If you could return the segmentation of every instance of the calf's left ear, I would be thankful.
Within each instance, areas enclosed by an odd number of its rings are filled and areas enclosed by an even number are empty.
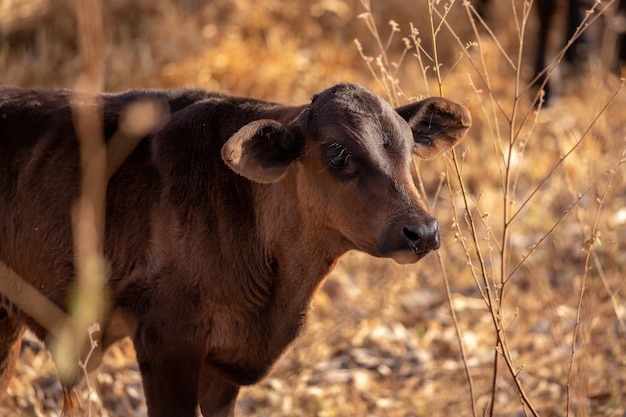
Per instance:
[[[439,97],[434,97],[403,106],[396,109],[397,113],[406,120],[410,127],[414,138],[414,153],[423,158],[427,159],[432,158],[450,149],[462,140],[471,125],[471,115],[465,107],[453,101]]]
[[[301,143],[293,132],[279,122],[268,119],[263,119],[252,122],[244,126],[226,141],[221,150],[222,159],[233,171],[253,181],[261,183],[269,183],[277,181],[283,176],[288,165],[300,155]]]

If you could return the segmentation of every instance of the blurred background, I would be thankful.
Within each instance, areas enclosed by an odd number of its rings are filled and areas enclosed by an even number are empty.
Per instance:
[[[292,104],[306,103],[313,94],[342,81],[361,83],[397,105],[429,95],[442,95],[468,106],[475,120],[467,138],[452,153],[431,161],[416,161],[416,182],[441,224],[443,247],[416,265],[402,266],[355,252],[345,256],[315,298],[306,331],[261,384],[242,390],[237,411],[241,416],[523,416],[626,416],[626,192],[625,188],[626,100],[618,67],[613,66],[619,31],[616,4],[604,1],[582,6],[595,8],[586,18],[588,42],[582,64],[556,63],[565,40],[567,1],[557,1],[558,10],[551,23],[546,56],[550,68],[550,105],[535,104],[540,96],[534,80],[540,27],[536,7],[520,0],[490,2],[479,16],[470,2],[417,0],[261,0],[104,0],[87,18],[87,29],[103,25],[99,42],[85,42],[77,17],[79,0],[0,0],[0,82],[22,86],[76,88],[92,57],[100,70],[95,88],[107,91],[191,86]],[[146,410],[132,345],[127,339],[110,349],[96,373],[78,388],[84,406],[97,416],[146,416]],[[38,340],[27,338],[5,402],[0,407],[0,416],[59,416],[63,395],[49,355]]]

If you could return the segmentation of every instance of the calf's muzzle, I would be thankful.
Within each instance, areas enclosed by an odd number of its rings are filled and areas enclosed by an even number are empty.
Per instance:
[[[439,223],[434,216],[428,215],[405,218],[393,224],[385,235],[385,239],[379,244],[380,252],[380,256],[391,258],[400,264],[414,263],[424,257],[427,253],[440,247]]]

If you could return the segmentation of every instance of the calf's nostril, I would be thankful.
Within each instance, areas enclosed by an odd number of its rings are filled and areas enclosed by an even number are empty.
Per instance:
[[[425,224],[404,226],[402,230],[403,235],[407,241],[412,250],[417,253],[426,252],[433,250],[438,249],[440,245],[439,230],[438,222],[436,220]]]
[[[406,239],[410,241],[411,242],[416,242],[420,240],[420,236],[419,231],[418,231],[416,226],[407,226],[403,228],[403,233]]]

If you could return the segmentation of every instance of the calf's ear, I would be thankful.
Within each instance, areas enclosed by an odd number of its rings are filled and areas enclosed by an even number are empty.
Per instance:
[[[286,127],[277,121],[266,119],[252,122],[244,126],[226,141],[221,150],[222,158],[228,167],[237,173],[253,181],[261,183],[269,183],[277,181],[283,176],[288,165],[300,155],[301,143],[297,136]]]
[[[433,97],[421,101],[403,106],[396,109],[397,113],[407,121],[413,134],[414,142],[414,153],[425,159],[432,158],[450,149],[462,140],[471,125],[471,115],[465,107],[453,101],[439,97]]]

